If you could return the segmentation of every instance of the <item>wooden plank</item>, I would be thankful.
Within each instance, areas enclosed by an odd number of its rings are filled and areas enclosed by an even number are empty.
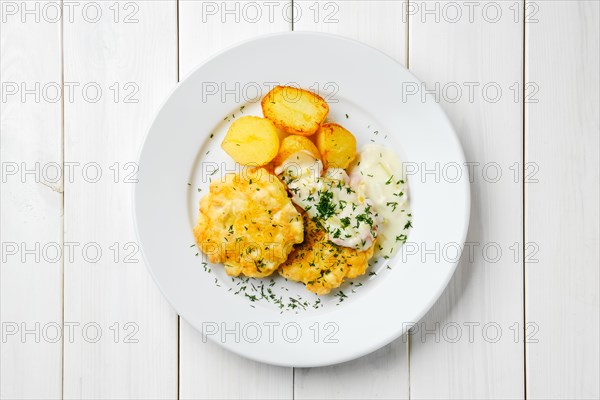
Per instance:
[[[295,369],[295,378],[294,391],[295,399],[320,399],[324,398],[339,399],[367,398],[372,399],[408,399],[408,366],[407,337],[405,336],[370,354],[355,360],[333,366],[314,368]]]
[[[0,24],[0,77],[1,85],[0,156],[2,171],[0,198],[2,256],[0,274],[0,318],[2,326],[2,339],[0,343],[0,398],[60,398],[62,388],[62,365],[60,328],[62,324],[62,266],[60,252],[62,226],[61,153],[62,140],[60,87],[61,81],[61,27],[59,22],[41,16],[41,9],[52,2],[38,1],[38,11],[30,6],[31,13],[24,13],[25,3],[2,1],[0,5],[2,17]]]
[[[177,3],[173,0],[164,1],[110,2],[85,2],[78,6],[73,23],[64,23],[64,82],[74,82],[74,102],[65,101],[65,162],[74,163],[75,179],[65,184],[65,242],[78,242],[73,259],[65,262],[64,309],[65,321],[78,323],[74,330],[81,332],[73,343],[64,343],[64,397],[69,398],[175,398],[177,394],[177,317],[156,287],[144,265],[134,233],[131,215],[131,193],[135,180],[135,163],[142,140],[154,114],[177,81]],[[98,172],[103,173],[96,182]]]
[[[340,35],[366,43],[378,49],[392,57],[406,66],[407,46],[407,19],[404,13],[408,10],[404,1],[373,0],[357,0],[316,2],[312,0],[295,0],[297,14],[294,19],[294,31],[316,31]]]
[[[522,337],[515,337],[523,328],[523,256],[515,253],[523,245],[522,228],[522,180],[513,176],[522,166],[522,103],[515,95],[522,86],[523,32],[523,17],[522,4],[515,2],[481,2],[465,3],[437,2],[412,3],[409,12],[409,67],[437,97],[453,124],[464,148],[467,161],[472,163],[471,179],[472,206],[467,248],[451,282],[435,305],[416,327],[410,343],[410,396],[417,399],[450,398],[522,398],[524,394],[524,346]],[[420,174],[423,179],[436,177]],[[422,87],[416,95],[425,93]]]
[[[341,364],[327,367],[295,370],[294,398],[303,399],[334,398],[338,399],[351,398],[408,398],[409,393],[408,382],[408,364],[407,339],[404,337],[375,352],[356,360]],[[317,31],[342,35],[368,44],[384,52],[405,65],[406,61],[406,20],[403,16],[403,3],[387,1],[341,1],[331,2],[295,1],[299,8],[299,16],[294,22],[294,30],[305,31]]]
[[[185,399],[292,399],[292,368],[277,367],[253,361],[239,356],[202,337],[203,335],[181,318],[180,341],[180,398]]]
[[[231,353],[217,345],[202,339],[202,335],[181,318],[180,325],[180,397],[193,399],[242,398],[292,398],[292,369],[270,366],[248,360]],[[291,1],[269,2],[237,1],[233,2],[198,1],[181,1],[179,5],[179,56],[180,74],[182,78],[192,72],[193,68],[217,52],[240,41],[250,39],[258,35],[275,32],[287,31],[291,29]]]
[[[600,398],[599,295],[599,166],[599,57],[600,39],[599,4],[595,1],[548,1],[544,2],[527,2],[527,8],[536,15],[537,22],[528,24],[526,34],[526,79],[538,88],[537,102],[526,103],[526,159],[531,166],[529,173],[537,172],[526,184],[526,240],[533,245],[526,261],[526,318],[531,327],[528,332],[530,339],[526,344],[527,394],[529,399],[565,398],[594,399]]]
[[[196,1],[182,0],[179,5],[179,52],[180,78],[184,78],[197,66],[218,52],[235,44],[263,34],[282,32],[291,30],[292,22],[292,7],[291,0],[279,1],[258,1],[244,0],[228,2],[214,1]]]

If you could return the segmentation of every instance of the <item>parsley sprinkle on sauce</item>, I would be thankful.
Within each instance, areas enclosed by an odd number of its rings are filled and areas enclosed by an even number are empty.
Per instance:
[[[376,251],[376,255],[386,255],[383,257],[391,257],[399,248],[398,243],[402,244],[406,242],[409,230],[412,226],[412,216],[410,212],[408,190],[402,167],[402,163],[392,151],[383,146],[374,144],[367,144],[361,150],[354,163],[350,176],[351,181],[359,194],[370,199],[373,203],[373,207],[383,220],[378,235]]]
[[[283,181],[287,183],[289,191],[292,195],[292,201],[304,209],[308,216],[318,222],[327,232],[329,241],[339,246],[352,248],[362,251],[369,249],[377,238],[377,230],[381,221],[379,216],[368,198],[356,192],[350,185],[350,179],[343,169],[329,168],[323,177],[321,162],[307,157],[303,163],[298,163],[296,158],[293,165],[280,171]]]

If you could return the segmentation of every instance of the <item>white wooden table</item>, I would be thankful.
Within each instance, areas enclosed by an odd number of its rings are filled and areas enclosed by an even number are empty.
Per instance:
[[[457,398],[599,398],[599,332],[599,3],[595,1],[317,1],[197,1],[183,0],[1,1],[1,177],[1,398],[62,398]],[[368,356],[341,365],[312,369],[279,368],[248,361],[202,340],[202,336],[177,316],[157,289],[141,259],[132,226],[130,196],[137,152],[150,119],[172,88],[198,64],[226,46],[264,33],[304,29],[336,33],[370,44],[400,61],[425,83],[432,96],[436,95],[456,128],[472,170],[472,202],[469,247],[444,294],[411,334]],[[362,79],[377,71],[364,71]]]

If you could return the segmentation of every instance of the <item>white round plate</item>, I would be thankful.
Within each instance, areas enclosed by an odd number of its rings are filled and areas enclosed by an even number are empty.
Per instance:
[[[420,95],[408,95],[422,84],[400,64],[378,51],[360,43],[332,35],[293,32],[262,37],[226,50],[196,69],[173,91],[157,115],[147,135],[140,154],[138,181],[134,189],[134,215],[137,232],[147,265],[158,286],[179,315],[213,341],[240,355],[270,364],[301,367],[323,366],[353,359],[373,351],[396,339],[421,318],[441,294],[455,269],[467,231],[470,205],[468,176],[460,174],[465,164],[463,152],[451,125],[438,104]],[[192,229],[196,221],[200,197],[208,192],[209,181],[240,169],[219,147],[230,122],[242,115],[261,115],[260,99],[276,84],[300,86],[320,93],[330,104],[330,120],[341,123],[357,136],[358,146],[375,141],[392,149],[407,164],[409,195],[413,218],[407,242],[393,258],[377,260],[364,276],[320,299],[299,284],[276,277],[259,280],[233,279],[225,275],[222,265],[209,265],[196,247]]]

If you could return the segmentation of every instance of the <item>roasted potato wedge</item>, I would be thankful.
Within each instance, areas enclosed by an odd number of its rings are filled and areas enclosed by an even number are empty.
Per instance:
[[[278,127],[291,134],[306,136],[313,135],[317,130],[328,114],[329,110],[329,106],[323,98],[309,91],[288,86],[277,86],[268,93],[263,99],[261,103],[264,116],[272,121]]]
[[[283,164],[291,155],[300,151],[305,151],[311,154],[316,160],[322,160],[319,151],[313,142],[306,137],[298,135],[289,135],[281,142],[278,154],[273,161],[274,166],[277,167]]]
[[[253,116],[246,116],[238,119],[232,123],[221,145],[224,151],[240,164],[245,165],[262,166],[267,164],[277,155],[279,148],[279,136],[278,131],[274,124],[269,120],[264,118]]]
[[[286,137],[290,136],[290,134],[284,130],[280,128],[276,127],[279,139],[279,140],[280,145]]]
[[[318,149],[321,155],[325,168],[339,168],[346,169],[356,156],[356,140],[353,134],[340,125],[333,123],[326,123],[321,126],[317,133],[315,140]]]

